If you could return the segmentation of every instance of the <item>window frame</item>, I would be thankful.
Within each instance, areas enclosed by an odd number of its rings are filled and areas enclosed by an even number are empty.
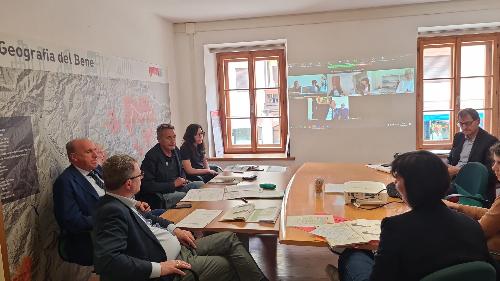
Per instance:
[[[216,54],[217,66],[217,77],[219,108],[221,124],[224,153],[230,154],[235,153],[284,153],[286,150],[288,131],[287,83],[286,80],[286,72],[287,68],[284,49],[276,49],[272,50],[265,50],[234,52],[222,52]],[[229,119],[239,119],[226,117],[226,109],[230,107],[230,100],[226,98],[226,91],[235,90],[239,89],[229,89],[226,85],[228,78],[227,67],[229,62],[238,61],[238,58],[248,62],[248,88],[250,103],[250,118],[244,117],[240,119],[249,119],[251,128],[250,134],[251,142],[249,146],[241,146],[233,145],[231,139],[231,124],[226,121]],[[256,88],[255,81],[255,62],[259,60],[274,59],[277,57],[278,67],[279,86],[270,88]],[[256,105],[256,91],[262,89],[277,89],[279,96],[279,117],[258,117]],[[258,144],[257,125],[257,120],[260,118],[274,118],[279,119],[280,133],[280,145],[266,144],[260,148]]]
[[[416,143],[417,149],[451,149],[454,135],[461,130],[456,126],[458,113],[460,110],[460,97],[461,83],[462,79],[472,78],[470,76],[462,77],[460,68],[461,56],[461,47],[472,41],[493,41],[492,48],[492,53],[490,63],[486,62],[486,67],[491,69],[491,95],[485,95],[485,100],[491,98],[491,107],[482,107],[485,111],[484,125],[484,129],[497,137],[500,132],[499,123],[499,110],[500,106],[499,101],[500,47],[500,33],[486,33],[484,34],[476,34],[445,36],[429,37],[420,37],[417,41],[417,72],[416,95]],[[451,77],[447,77],[451,80],[451,91],[450,110],[442,109],[436,111],[450,112],[450,139],[442,141],[424,141],[423,120],[424,113],[423,109],[424,103],[423,95],[424,71],[423,67],[424,59],[424,50],[433,45],[440,46],[447,45],[452,45],[451,62]],[[487,117],[488,110],[491,110],[491,117]],[[434,79],[448,79],[446,78],[431,78]],[[483,76],[486,77],[490,76],[490,73]],[[474,77],[484,77],[482,76],[471,76]]]

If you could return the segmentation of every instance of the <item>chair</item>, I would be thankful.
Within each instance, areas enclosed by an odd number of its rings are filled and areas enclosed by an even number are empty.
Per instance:
[[[87,231],[76,234],[68,235],[63,231],[58,235],[57,247],[58,253],[62,260],[66,262],[78,264],[84,266],[93,266],[93,248],[92,241],[93,239],[91,231]]]
[[[420,281],[467,281],[471,280],[492,281],[496,281],[496,272],[494,267],[490,264],[486,262],[482,261],[474,261],[455,265],[445,268],[430,274],[421,279]]]
[[[458,203],[466,205],[484,207],[482,202],[466,197],[470,196],[485,200],[487,198],[488,180],[488,171],[486,167],[482,164],[477,162],[470,162],[462,167],[452,183],[458,193],[466,196],[459,198]]]

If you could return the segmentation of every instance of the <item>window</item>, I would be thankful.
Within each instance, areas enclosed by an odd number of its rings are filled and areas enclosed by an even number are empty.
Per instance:
[[[499,72],[498,45],[500,37],[500,33],[488,34],[452,36],[425,38],[418,39],[417,95],[417,149],[451,149],[454,134],[460,131],[457,125],[457,113],[464,108],[473,108],[477,110],[481,119],[480,127],[493,134],[498,134],[498,82]]]
[[[219,105],[221,116],[221,123],[224,148],[224,153],[249,153],[272,152],[285,152],[286,140],[288,132],[286,93],[286,78],[285,74],[286,66],[284,55],[284,50],[272,50],[241,52],[217,53]]]

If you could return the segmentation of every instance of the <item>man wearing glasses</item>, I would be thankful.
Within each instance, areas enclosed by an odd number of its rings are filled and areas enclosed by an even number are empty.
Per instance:
[[[162,208],[169,209],[175,206],[186,194],[191,189],[196,189],[201,187],[204,183],[200,181],[191,182],[186,179],[186,175],[181,162],[181,158],[179,149],[176,145],[176,139],[175,128],[170,124],[162,124],[157,127],[157,137],[158,143],[147,152],[141,166],[141,170],[144,171],[144,177],[142,181],[142,187],[140,195],[144,198],[150,198],[151,193],[160,195],[163,202]]]
[[[100,275],[101,280],[116,281],[144,281],[148,280],[161,281],[213,280],[226,281],[234,280],[247,281],[268,281],[254,260],[233,232],[222,232],[200,238],[195,240],[191,232],[178,228],[172,222],[150,214],[140,212],[136,210],[134,196],[141,188],[141,180],[143,176],[136,161],[128,155],[116,155],[109,158],[103,165],[103,175],[107,194],[99,201],[95,215],[94,242],[95,270]]]
[[[459,111],[458,116],[458,121],[457,125],[461,128],[461,132],[455,134],[453,141],[453,145],[448,157],[448,169],[450,176],[455,176],[463,166],[469,162],[479,162],[485,165],[489,169],[490,177],[490,184],[494,186],[495,180],[491,168],[491,159],[489,153],[489,148],[498,141],[498,139],[479,127],[480,119],[478,112],[474,109],[470,108],[466,108]],[[490,194],[490,199],[494,199],[494,194]],[[490,190],[494,191],[494,187]]]
[[[99,163],[99,153],[95,143],[88,139],[73,139],[66,144],[67,156],[71,165],[65,169],[61,175],[56,179],[53,188],[54,212],[57,222],[60,228],[59,240],[61,257],[66,261],[86,266],[92,265],[92,246],[90,237],[90,233],[93,227],[93,222],[92,215],[98,202],[99,198],[105,195],[104,184],[102,177],[102,169]],[[147,203],[137,201],[136,207],[142,211],[150,211],[150,207]]]

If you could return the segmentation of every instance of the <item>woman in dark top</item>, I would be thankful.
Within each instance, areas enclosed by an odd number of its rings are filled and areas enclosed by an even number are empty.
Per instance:
[[[204,133],[201,126],[197,124],[190,124],[186,129],[183,139],[184,141],[180,149],[182,164],[189,180],[200,180],[200,178],[206,183],[216,176],[217,172],[210,169],[207,161],[205,157],[205,148],[203,143]]]
[[[431,273],[453,265],[474,261],[485,261],[495,265],[487,249],[485,237],[479,224],[468,217],[455,211],[448,209],[442,200],[450,184],[450,180],[446,166],[439,157],[427,151],[415,151],[399,155],[393,162],[391,172],[395,179],[395,184],[404,201],[410,206],[411,210],[402,214],[386,218],[382,220],[379,246],[375,254],[370,251],[347,249],[340,255],[338,272],[332,265],[327,266],[327,272],[331,280],[363,281],[367,280],[394,281],[402,280],[409,281],[417,281]]]

